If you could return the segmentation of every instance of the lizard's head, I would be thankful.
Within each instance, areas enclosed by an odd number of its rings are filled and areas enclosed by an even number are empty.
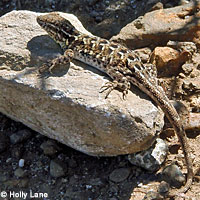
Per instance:
[[[71,23],[66,19],[60,16],[58,13],[53,12],[45,15],[41,15],[37,17],[37,21],[40,26],[57,42],[61,44],[61,43],[65,42],[71,38],[69,37],[75,36],[73,35],[78,35],[79,33]]]

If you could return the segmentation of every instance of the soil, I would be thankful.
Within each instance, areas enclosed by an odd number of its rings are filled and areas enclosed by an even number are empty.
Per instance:
[[[0,116],[0,199],[20,199],[83,200],[138,200],[143,199],[146,193],[152,190],[156,191],[157,188],[160,183],[160,170],[156,173],[150,173],[129,163],[127,156],[107,157],[92,157],[77,151],[37,133],[20,123],[16,122],[1,114]],[[131,1],[125,0],[60,0],[34,0],[30,1],[24,0],[1,0],[0,5],[0,16],[14,9],[19,10],[25,9],[40,12],[50,12],[55,10],[73,13],[81,20],[86,28],[94,34],[108,38],[119,32],[122,27],[139,16],[150,10],[155,3],[160,1],[152,0],[135,0]],[[186,172],[186,168],[183,155],[176,137],[172,136],[168,142],[171,150],[165,165],[176,159],[183,172]],[[200,142],[199,130],[193,131],[187,133],[194,161],[194,166],[198,166],[195,163],[200,162],[200,150],[198,149]],[[200,199],[200,186],[199,179],[195,179],[191,189],[186,194],[185,199],[191,199],[196,200]],[[163,0],[162,2],[164,7],[172,7],[177,5],[184,1],[172,0]],[[97,31],[106,23],[104,22],[108,22],[108,30],[113,30],[106,33]],[[117,26],[113,28],[112,23],[115,19]],[[174,199],[184,199],[179,196]],[[29,195],[25,198],[25,194]]]

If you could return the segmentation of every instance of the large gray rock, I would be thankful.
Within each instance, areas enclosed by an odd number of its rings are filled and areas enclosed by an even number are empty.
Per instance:
[[[100,87],[108,81],[107,76],[79,62],[74,61],[70,64],[54,70],[54,74],[47,77],[39,77],[37,73],[37,68],[48,59],[56,55],[61,52],[60,48],[40,27],[36,21],[37,14],[33,12],[23,11],[13,11],[0,18],[0,104],[0,111],[13,119],[21,122],[36,131],[49,137],[57,140],[73,148],[91,155],[109,156],[123,154],[134,153],[148,148],[152,143],[163,125],[163,113],[151,102],[147,96],[134,87],[129,93],[126,100],[122,100],[122,95],[118,90],[113,91],[106,100],[104,94],[99,93]],[[75,19],[75,26],[81,28],[83,32],[86,32],[74,16],[70,15],[66,15],[66,17]]]

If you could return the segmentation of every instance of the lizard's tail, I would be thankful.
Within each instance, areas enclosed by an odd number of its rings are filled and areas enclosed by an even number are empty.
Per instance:
[[[190,155],[190,149],[187,141],[187,137],[179,115],[174,107],[169,101],[166,95],[164,94],[163,93],[163,98],[158,98],[154,99],[160,107],[161,107],[174,129],[181,145],[182,147],[182,151],[183,151],[186,164],[187,168],[187,179],[186,183],[184,187],[177,190],[171,190],[167,196],[172,197],[177,196],[181,193],[184,193],[188,191],[192,184],[194,174],[193,173],[193,166],[192,159]]]
[[[146,87],[140,87],[141,89],[142,90],[152,98],[163,111],[173,127],[176,133],[180,143],[181,144],[185,159],[187,168],[187,180],[185,186],[175,191],[173,189],[168,195],[169,197],[173,197],[178,195],[178,194],[187,192],[187,191],[190,187],[192,183],[194,174],[193,173],[193,167],[192,158],[191,158],[189,148],[185,131],[180,118],[179,115],[174,107],[170,102],[168,98],[164,92],[163,92],[162,88],[158,86],[156,90],[152,87],[148,88],[150,84],[145,84]],[[145,82],[143,85],[144,86]]]
[[[193,173],[193,167],[192,160],[190,155],[189,148],[188,144],[186,140],[186,135],[183,126],[178,126],[173,125],[174,128],[176,132],[182,147],[182,148],[185,158],[187,169],[187,179],[186,183],[184,187],[177,190],[173,190],[169,192],[168,196],[171,197],[177,196],[181,193],[183,193],[187,192],[190,187],[191,187],[193,179],[194,174]]]

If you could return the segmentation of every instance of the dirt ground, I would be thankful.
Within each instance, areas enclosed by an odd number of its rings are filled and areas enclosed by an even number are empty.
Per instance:
[[[150,173],[129,163],[127,156],[107,157],[101,157],[101,158],[89,156],[68,147],[37,133],[20,123],[16,122],[1,114],[0,116],[0,199],[20,199],[83,200],[139,200],[143,199],[146,193],[157,188],[160,183],[160,170],[156,173]],[[0,16],[14,9],[20,10],[25,9],[41,12],[48,12],[56,10],[73,13],[78,16],[88,30],[95,34],[107,19],[115,19],[119,25],[110,32],[110,34],[99,33],[100,36],[104,36],[108,38],[117,33],[125,25],[139,16],[150,10],[153,4],[158,1],[151,0],[151,1],[142,0],[138,1],[106,0],[65,0],[34,0],[30,1],[24,0],[0,0]],[[182,171],[186,173],[186,168],[183,155],[176,137],[167,137],[170,148],[170,153],[164,165],[168,164],[172,161],[177,161]],[[194,131],[187,131],[189,143],[194,161],[194,166],[197,167],[197,163],[200,163],[200,151],[199,147],[200,141],[200,130]],[[175,200],[187,199],[196,200],[200,199],[200,183],[198,178],[195,178],[191,189],[186,193],[185,197],[176,197]],[[164,7],[172,7],[178,5],[181,1],[176,0],[172,1],[162,0]],[[140,7],[144,2],[147,2],[145,8]],[[26,193],[28,195],[25,199]],[[136,8],[138,12],[135,12]]]

